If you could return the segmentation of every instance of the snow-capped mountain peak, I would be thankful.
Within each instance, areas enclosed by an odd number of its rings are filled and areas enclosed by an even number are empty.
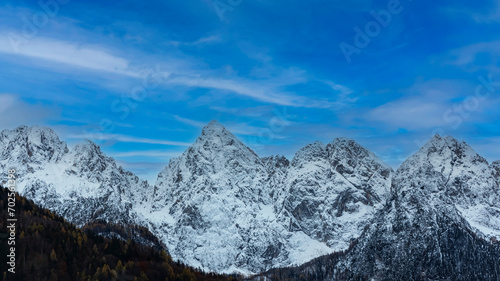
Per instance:
[[[325,145],[321,142],[320,141],[316,141],[315,143],[309,144],[302,148],[297,151],[292,159],[291,164],[292,166],[296,166],[301,164],[304,160],[313,159],[323,158],[326,157]]]
[[[417,202],[421,205],[428,205],[434,208],[448,208],[450,214],[457,210],[461,216],[467,220],[470,225],[476,228],[484,235],[500,235],[500,189],[495,174],[495,165],[489,165],[487,161],[479,155],[468,145],[449,136],[443,137],[435,136],[416,153],[404,162],[398,169],[394,178],[394,184],[396,192],[402,201]]]
[[[285,182],[286,188],[282,199],[284,208],[280,213],[280,220],[288,223],[287,227],[291,231],[301,231],[313,238],[324,242],[333,249],[340,250],[347,248],[351,240],[358,236],[388,195],[390,189],[392,174],[392,169],[376,156],[354,141],[346,138],[338,138],[326,145],[320,142],[316,142],[306,146],[298,151],[291,162]]]
[[[451,137],[435,135],[417,152],[405,161],[397,170],[392,181],[393,190],[390,197],[371,222],[362,236],[358,238],[352,250],[331,270],[338,278],[330,276],[324,280],[352,280],[434,280],[442,279],[457,280],[492,280],[498,270],[498,254],[498,246],[492,243],[500,234],[500,202],[498,182],[492,177],[493,171],[485,160],[464,142],[460,142]]]
[[[165,239],[173,256],[194,265],[210,270],[231,272],[231,268],[241,272],[256,272],[268,269],[271,265],[287,266],[300,263],[305,257],[311,258],[348,247],[350,240],[358,236],[381,202],[389,188],[392,170],[373,154],[351,140],[339,139],[327,146],[320,142],[310,144],[298,151],[291,161],[282,156],[274,156],[261,158],[218,122],[213,121],[204,128],[194,144],[185,151],[179,158],[173,159],[161,173],[155,186],[152,214],[163,214],[163,219],[152,222],[151,228]],[[348,174],[350,170],[364,172],[359,178]],[[224,244],[214,243],[213,239],[218,241],[222,236],[226,240]]]
[[[2,154],[0,165],[3,169],[16,168],[17,184],[17,190],[42,206],[46,206],[61,214],[74,223],[80,225],[92,220],[100,218],[118,221],[130,221],[131,201],[143,201],[148,187],[146,181],[141,181],[134,175],[117,166],[114,160],[103,153],[98,145],[90,141],[85,141],[69,150],[66,143],[60,140],[56,133],[51,128],[21,126],[13,130],[5,130],[0,133],[0,143]]]
[[[346,138],[336,138],[334,141],[327,145],[327,148],[330,160],[335,167],[335,170],[347,178],[358,178],[357,182],[349,180],[354,185],[359,187],[363,185],[362,181],[373,186],[387,186],[393,172],[392,168],[373,153],[352,139]],[[385,181],[385,183],[375,183],[371,184],[371,181],[377,179],[380,175],[380,180]],[[379,193],[387,193],[388,189],[383,191]]]
[[[221,134],[230,134],[232,135],[225,127],[216,120],[213,120],[205,126],[202,130],[201,136],[202,135]]]
[[[423,189],[428,189],[431,191],[435,191],[453,183],[453,178],[465,176],[464,172],[486,180],[491,173],[488,162],[474,151],[471,147],[464,142],[460,142],[450,136],[442,137],[436,135],[430,140],[416,153],[404,162],[400,167],[397,174],[402,176],[396,178],[405,181],[412,181]],[[415,182],[416,178],[420,179],[420,182]],[[416,173],[410,177],[410,173]],[[470,180],[472,178],[466,177]]]
[[[236,142],[237,138],[216,120],[212,120],[210,123],[203,128],[201,133],[197,140],[198,142],[207,141],[214,141],[218,144],[225,145],[229,145],[230,140]],[[220,143],[217,141],[221,141]]]
[[[227,151],[227,150],[238,151],[238,150],[242,153],[248,153],[252,155],[248,157],[258,158],[254,151],[245,145],[235,136],[217,121],[213,119],[208,125],[203,128],[201,134],[192,146],[186,152],[190,153],[194,150],[202,150],[214,152]]]
[[[217,121],[213,121],[204,127],[200,135],[180,157],[172,159],[160,173],[154,188],[117,165],[115,161],[103,153],[97,144],[87,141],[69,150],[51,129],[25,126],[0,132],[1,157],[0,164],[4,169],[13,165],[20,168],[18,183],[20,193],[63,215],[72,222],[80,225],[96,219],[130,222],[146,226],[163,241],[174,258],[205,270],[229,273],[238,272],[248,274],[264,271],[273,267],[285,267],[303,263],[322,255],[347,249],[362,233],[367,233],[370,245],[355,259],[367,263],[362,257],[371,255],[373,246],[385,239],[395,245],[407,237],[418,237],[423,241],[433,241],[437,234],[431,231],[422,234],[418,225],[444,233],[446,224],[450,221],[483,237],[500,236],[500,162],[494,162],[490,165],[469,146],[450,137],[435,136],[415,154],[402,164],[396,172],[373,153],[352,139],[338,138],[327,144],[317,142],[307,145],[298,151],[290,162],[285,156],[260,157]],[[397,247],[387,247],[390,258],[398,251]],[[431,252],[437,257],[440,250]]]
[[[40,165],[46,162],[58,162],[68,151],[66,143],[61,141],[53,129],[35,126],[31,127],[21,126],[13,130],[5,130],[0,133],[0,144],[3,148],[1,154],[0,163],[9,163],[15,166],[20,173],[27,172],[32,172],[40,167]]]
[[[116,165],[115,160],[111,158],[104,155],[99,146],[90,140],[87,140],[82,143],[76,145],[71,152],[71,156],[70,159],[73,172],[76,168],[78,174],[87,174],[93,178],[100,173],[104,172],[108,167],[116,169]]]

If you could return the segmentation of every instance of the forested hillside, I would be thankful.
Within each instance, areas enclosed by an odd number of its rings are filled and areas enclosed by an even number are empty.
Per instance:
[[[204,273],[172,260],[165,250],[161,250],[159,246],[146,246],[129,239],[125,241],[116,237],[123,237],[131,231],[122,230],[116,225],[107,225],[102,221],[91,224],[82,229],[78,228],[46,209],[40,208],[31,201],[16,194],[15,218],[17,219],[16,226],[16,268],[14,274],[7,271],[8,267],[5,254],[11,246],[7,242],[7,199],[8,189],[0,188],[0,203],[1,209],[0,220],[1,236],[0,250],[2,254],[0,268],[2,273],[1,280],[30,280],[49,281],[80,280],[84,281],[125,280],[149,281],[158,280],[180,280],[184,281],[203,280],[235,280],[235,277]],[[149,241],[158,241],[152,234],[145,229],[137,227],[133,234]],[[107,238],[95,233],[115,233],[114,238]]]

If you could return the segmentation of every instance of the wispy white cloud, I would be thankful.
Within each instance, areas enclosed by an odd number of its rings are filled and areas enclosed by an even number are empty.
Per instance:
[[[253,126],[247,123],[241,122],[236,123],[234,122],[225,122],[224,125],[230,132],[237,135],[246,136],[257,136],[265,130],[270,128],[263,127]],[[179,121],[185,124],[198,128],[202,128],[206,126],[209,122],[204,122],[183,117],[177,115],[173,117]],[[277,135],[276,134],[275,138],[280,139],[284,139],[285,137]],[[287,120],[287,126],[293,123]]]
[[[20,125],[41,125],[49,120],[55,119],[59,118],[60,114],[59,109],[50,106],[42,105],[35,105],[27,103],[22,100],[15,94],[4,94],[0,94],[0,128],[4,129],[9,128],[14,128]]]
[[[180,115],[174,115],[173,117],[178,121],[185,124],[195,127],[200,128],[202,128],[208,124],[208,122],[203,122],[187,118],[179,116]]]
[[[340,92],[342,95],[343,96],[347,96],[353,93],[354,91],[351,89],[343,85],[330,81],[323,82],[330,86],[333,90]]]
[[[495,41],[475,43],[467,46],[450,51],[449,59],[447,60],[448,64],[460,66],[466,66],[475,65],[476,68],[484,67],[483,64],[485,63],[477,63],[478,56],[482,54],[487,55],[489,60],[488,65],[493,66],[498,61],[498,57],[500,54],[500,39]]]
[[[329,108],[337,104],[326,100],[319,101],[314,99],[296,95],[292,93],[280,90],[287,84],[280,84],[272,80],[251,80],[239,78],[230,79],[205,76],[174,76],[166,80],[166,83],[198,88],[204,88],[223,91],[234,94],[254,99],[262,102],[285,106],[312,108]],[[288,84],[289,86],[302,81],[295,81],[291,80]]]
[[[497,0],[496,3],[496,7],[493,8],[486,13],[482,14],[477,13],[473,15],[474,20],[479,23],[496,23],[500,22],[500,5]]]
[[[475,22],[481,24],[485,24],[496,23],[500,22],[500,2],[493,0],[495,1],[491,1],[489,6],[486,10],[484,7],[480,11],[472,9],[471,7],[456,5],[449,7],[443,8],[444,11],[448,16],[462,20],[467,19],[471,19]]]
[[[297,99],[301,98],[288,95],[280,95],[269,91],[269,90],[257,85],[245,85],[245,83],[241,81],[219,78],[189,77],[185,76],[183,77],[174,77],[168,80],[169,83],[193,87],[208,88],[231,92],[240,95],[256,99],[265,102],[282,105],[293,106],[297,104]]]
[[[221,36],[213,35],[209,35],[211,36],[202,37],[195,41],[188,42],[174,41],[170,41],[169,44],[175,46],[179,46],[183,45],[188,46],[195,46],[209,44],[218,43],[216,42],[220,42],[223,40],[219,37]]]
[[[194,42],[193,45],[205,44],[209,43],[220,42],[221,40],[220,36],[212,35],[211,36],[205,37],[203,37]]]
[[[269,53],[269,49],[257,46],[250,42],[246,41],[241,41],[237,43],[237,45],[242,52],[249,58],[251,59],[268,65],[265,66],[269,66],[269,64],[272,60],[272,57],[267,53]]]
[[[16,98],[14,95],[10,94],[1,94],[0,97],[0,113],[3,113],[9,109],[12,108],[17,99]]]
[[[157,150],[147,150],[143,151],[141,150],[139,151],[128,151],[124,152],[110,153],[110,156],[117,158],[132,157],[175,157],[180,156],[183,152],[184,151],[179,151],[173,152],[169,151]]]
[[[170,78],[164,81],[164,85],[179,85],[196,88],[204,88],[223,91],[268,103],[287,106],[315,108],[327,108],[333,105],[326,100],[318,101],[282,90],[281,88],[299,83],[303,83],[308,81],[303,72],[292,69],[282,69],[279,76],[263,79],[254,80],[240,77],[229,77],[219,74],[214,70],[201,70],[194,67],[191,59],[177,60],[172,62],[160,60],[164,65],[175,65],[178,70],[170,69],[161,73]],[[17,49],[13,46],[9,38],[9,33],[1,33],[0,38],[0,53],[38,59],[52,63],[43,67],[54,68],[52,64],[61,64],[80,68],[92,71],[96,71],[122,75],[129,77],[140,78],[147,72],[140,69],[135,69],[131,67],[132,62],[130,58],[122,57],[115,55],[108,46],[85,45],[73,42],[41,37],[37,37],[22,45]],[[336,83],[335,89],[344,92],[349,90]],[[204,42],[216,40],[215,36],[199,39]]]
[[[145,138],[142,138],[131,136],[116,134],[103,134],[105,133],[96,135],[97,139],[94,141],[113,141],[129,143],[137,143],[156,144],[172,146],[190,146],[192,143],[174,141]],[[71,134],[66,137],[73,139],[85,139],[90,136],[83,134]]]
[[[478,138],[473,138],[466,141],[476,152],[484,157],[486,157],[489,162],[498,161],[500,160],[500,152],[497,147],[500,147],[500,137],[486,137],[488,138],[478,136]]]
[[[0,53],[12,55],[24,56],[43,60],[54,63],[58,63],[91,70],[107,72],[134,77],[141,77],[138,73],[130,69],[130,62],[125,58],[117,56],[108,51],[104,47],[98,46],[89,46],[72,42],[68,42],[49,38],[37,37],[18,45],[16,41],[28,39],[23,39],[11,32],[5,33],[0,34]]]
[[[336,96],[336,104],[339,106],[345,106],[349,104],[355,103],[358,99],[358,98],[353,96],[354,90],[350,88],[335,82],[331,81],[321,81],[332,88],[332,90],[338,93]]]
[[[367,119],[372,120],[372,122],[381,122],[392,127],[398,128],[413,129],[431,128],[444,125],[443,116],[445,109],[444,104],[437,104],[432,100],[427,100],[421,97],[414,97],[410,98],[406,98],[384,104],[368,112]]]
[[[450,127],[450,122],[445,117],[445,113],[461,103],[452,101],[456,99],[460,100],[469,95],[474,94],[474,88],[463,81],[457,80],[444,80],[438,79],[415,84],[406,89],[402,90],[403,97],[391,101],[376,107],[367,111],[363,120],[379,127],[387,126],[391,128],[401,128],[410,130],[431,129],[438,127]],[[455,111],[452,115],[458,115]]]

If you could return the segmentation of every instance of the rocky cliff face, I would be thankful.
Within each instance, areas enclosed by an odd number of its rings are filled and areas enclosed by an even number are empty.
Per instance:
[[[500,236],[500,191],[495,172],[485,159],[477,154],[471,147],[450,137],[441,137],[437,134],[417,153],[404,162],[399,169],[394,179],[395,195],[401,200],[411,201],[421,200],[433,206],[446,206],[453,209],[481,234],[488,236]]]
[[[285,223],[289,231],[302,231],[316,240],[324,242],[333,249],[340,250],[347,248],[351,240],[358,237],[377,209],[381,207],[389,193],[392,173],[392,169],[377,157],[352,140],[344,139],[337,139],[327,145],[317,142],[301,149],[295,156],[292,161],[285,180],[286,192],[283,201],[283,210],[279,219]]]
[[[418,152],[402,164],[395,174],[393,185],[394,191],[393,197],[377,216],[373,224],[349,256],[344,268],[352,266],[354,276],[364,276],[379,279],[402,278],[432,280],[440,279],[463,280],[496,280],[500,277],[499,246],[491,242],[491,238],[500,235],[500,213],[499,186],[492,176],[493,172],[486,160],[473,151],[469,146],[450,137],[443,138],[437,135]]]
[[[0,167],[4,170],[15,168],[17,177],[17,191],[41,205],[55,211],[77,225],[82,225],[90,221],[98,219],[112,220],[116,222],[129,222],[133,216],[130,213],[134,205],[145,200],[147,182],[141,181],[138,177],[116,165],[113,159],[105,156],[97,145],[89,141],[78,145],[70,151],[64,142],[60,141],[55,132],[47,128],[22,126],[14,130],[4,130],[0,135],[1,152]]]
[[[0,133],[0,143],[2,150],[0,161],[3,169],[7,165],[15,167],[18,173],[22,174],[35,172],[37,170],[43,169],[45,164],[50,163],[55,163],[61,160],[64,155],[68,153],[68,149],[65,143],[59,140],[55,132],[48,128],[20,126],[14,130],[5,130]]]
[[[166,214],[168,220],[160,219],[152,222],[157,234],[166,240],[169,250],[173,256],[196,266],[211,270],[228,272],[242,269],[246,272],[253,272],[260,269],[261,263],[273,264],[273,259],[277,258],[283,244],[279,226],[273,222],[273,211],[272,188],[267,184],[268,174],[263,161],[251,150],[245,146],[232,134],[215,121],[204,128],[200,136],[193,145],[184,152],[181,157],[172,160],[166,169],[161,172],[155,186],[153,211]]]
[[[152,212],[168,214],[168,218],[152,221],[152,230],[165,239],[173,256],[196,266],[221,272],[232,272],[255,273],[277,266],[286,266],[302,263],[306,260],[347,247],[351,239],[357,238],[389,191],[392,170],[374,155],[351,140],[338,139],[326,146],[319,143],[312,144],[299,151],[291,162],[282,156],[260,158],[217,122],[213,121],[203,129],[201,136],[196,141],[181,157],[173,160],[160,174],[154,189]]]
[[[500,161],[496,161],[491,164],[491,168],[493,172],[493,175],[497,181],[497,182],[500,181]]]
[[[69,149],[50,128],[22,127],[0,133],[0,168],[17,170],[19,192],[37,203],[63,215],[72,222],[80,225],[98,219],[146,226],[166,244],[173,258],[208,271],[251,274],[275,268],[303,264],[317,257],[337,252],[294,270],[305,276],[315,273],[318,280],[333,278],[354,280],[359,279],[389,280],[412,279],[495,280],[500,272],[498,239],[500,235],[500,162],[489,164],[466,144],[449,137],[434,136],[422,149],[405,161],[395,173],[378,157],[352,140],[340,137],[327,144],[317,142],[300,149],[290,161],[282,156],[260,157],[214,120],[205,127],[197,140],[179,157],[172,160],[159,175],[155,186],[150,186],[133,174],[119,167],[113,159],[104,155],[96,144],[87,141]]]
[[[347,252],[324,257],[292,271],[292,275],[310,276],[312,272],[321,277],[317,280],[497,280],[500,276],[500,246],[494,237],[499,237],[500,201],[498,197],[500,189],[494,177],[495,171],[489,164],[466,144],[449,137],[442,138],[436,134],[421,150],[404,162],[396,172],[393,179],[391,196],[374,217],[371,223]],[[291,274],[285,270],[280,274]],[[272,277],[276,272],[267,274]]]

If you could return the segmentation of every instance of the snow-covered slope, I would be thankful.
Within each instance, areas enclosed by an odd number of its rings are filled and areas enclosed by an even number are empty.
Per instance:
[[[377,209],[381,207],[389,193],[391,183],[392,169],[376,156],[352,140],[343,138],[337,139],[325,146],[319,142],[306,146],[297,153],[291,163],[286,180],[286,191],[283,203],[283,210],[279,219],[285,222],[290,231],[300,230],[316,240],[324,242],[330,247],[336,250],[342,250],[347,248],[351,240],[358,237]]]
[[[57,212],[75,224],[81,225],[96,219],[130,222],[134,216],[130,214],[133,206],[146,200],[148,184],[133,174],[116,165],[113,159],[105,156],[97,145],[89,141],[80,144],[70,151],[64,142],[60,141],[55,132],[48,128],[21,126],[14,130],[4,130],[0,135],[0,143],[1,151],[0,166],[3,170],[15,168],[16,170],[18,192],[33,200],[38,204]]]
[[[171,161],[166,169],[160,173],[155,187],[153,209],[157,213],[164,213],[165,217],[153,220],[155,232],[164,239],[173,257],[202,268],[221,272],[229,272],[239,270],[247,273],[259,270],[260,263],[273,264],[274,252],[279,253],[282,242],[278,225],[271,222],[274,218],[271,191],[267,185],[268,174],[261,159],[251,150],[240,142],[237,138],[215,121],[206,126],[195,143],[178,158]],[[259,258],[268,255],[267,260]]]
[[[397,188],[397,195],[402,199],[412,196],[420,200],[425,198],[426,202],[434,206],[447,206],[458,211],[463,218],[473,227],[480,231],[483,235],[500,237],[500,189],[495,175],[496,171],[488,163],[484,158],[480,156],[469,146],[464,142],[460,142],[451,137],[443,137],[436,135],[417,153],[403,163],[394,179],[394,184]]]
[[[161,172],[154,188],[154,201],[151,214],[144,213],[144,217],[151,217],[151,227],[160,237],[164,238],[172,256],[191,265],[220,272],[256,273],[277,266],[287,266],[303,263],[312,258],[346,248],[352,238],[357,238],[385,197],[390,187],[391,169],[374,155],[351,140],[338,139],[327,146],[316,143],[300,150],[291,162],[281,156],[260,158],[217,122],[213,121],[205,127],[197,141],[178,158],[171,161],[166,169]]]
[[[62,157],[69,152],[68,148],[64,142],[60,141],[55,132],[48,128],[32,127],[21,126],[13,130],[5,130],[0,133],[0,144],[2,149],[0,161],[1,168],[8,164],[16,168],[18,174],[32,173],[43,168],[46,163],[55,163],[61,160]]]
[[[452,138],[436,135],[419,151],[404,162],[396,172],[393,180],[391,197],[382,209],[377,213],[369,227],[346,254],[327,257],[322,264],[330,264],[320,268],[314,263],[304,267],[302,273],[320,271],[323,277],[319,280],[330,280],[338,278],[345,280],[500,280],[500,244],[496,243],[494,238],[500,234],[500,202],[498,181],[494,180],[495,170],[488,163],[467,145]]]
[[[500,161],[495,161],[491,164],[491,168],[493,172],[493,175],[497,181],[498,182],[500,183]]]
[[[18,191],[39,204],[57,212],[79,225],[98,219],[145,225],[166,244],[173,258],[205,270],[229,273],[258,273],[274,267],[286,267],[305,263],[319,256],[350,248],[342,259],[336,261],[328,276],[350,276],[354,279],[403,279],[409,276],[430,276],[435,279],[456,277],[454,270],[467,270],[467,278],[490,278],[497,269],[498,249],[489,242],[500,237],[500,161],[490,164],[467,145],[450,137],[435,136],[419,151],[403,163],[396,173],[378,157],[352,140],[343,138],[336,139],[326,145],[318,142],[306,146],[298,151],[291,161],[282,156],[260,157],[217,122],[213,121],[205,127],[197,140],[179,157],[172,160],[159,175],[155,186],[150,186],[133,174],[119,167],[113,159],[104,155],[97,145],[88,141],[69,149],[50,128],[24,127],[0,132],[0,169],[17,169]],[[483,271],[473,271],[471,263],[483,267]]]

